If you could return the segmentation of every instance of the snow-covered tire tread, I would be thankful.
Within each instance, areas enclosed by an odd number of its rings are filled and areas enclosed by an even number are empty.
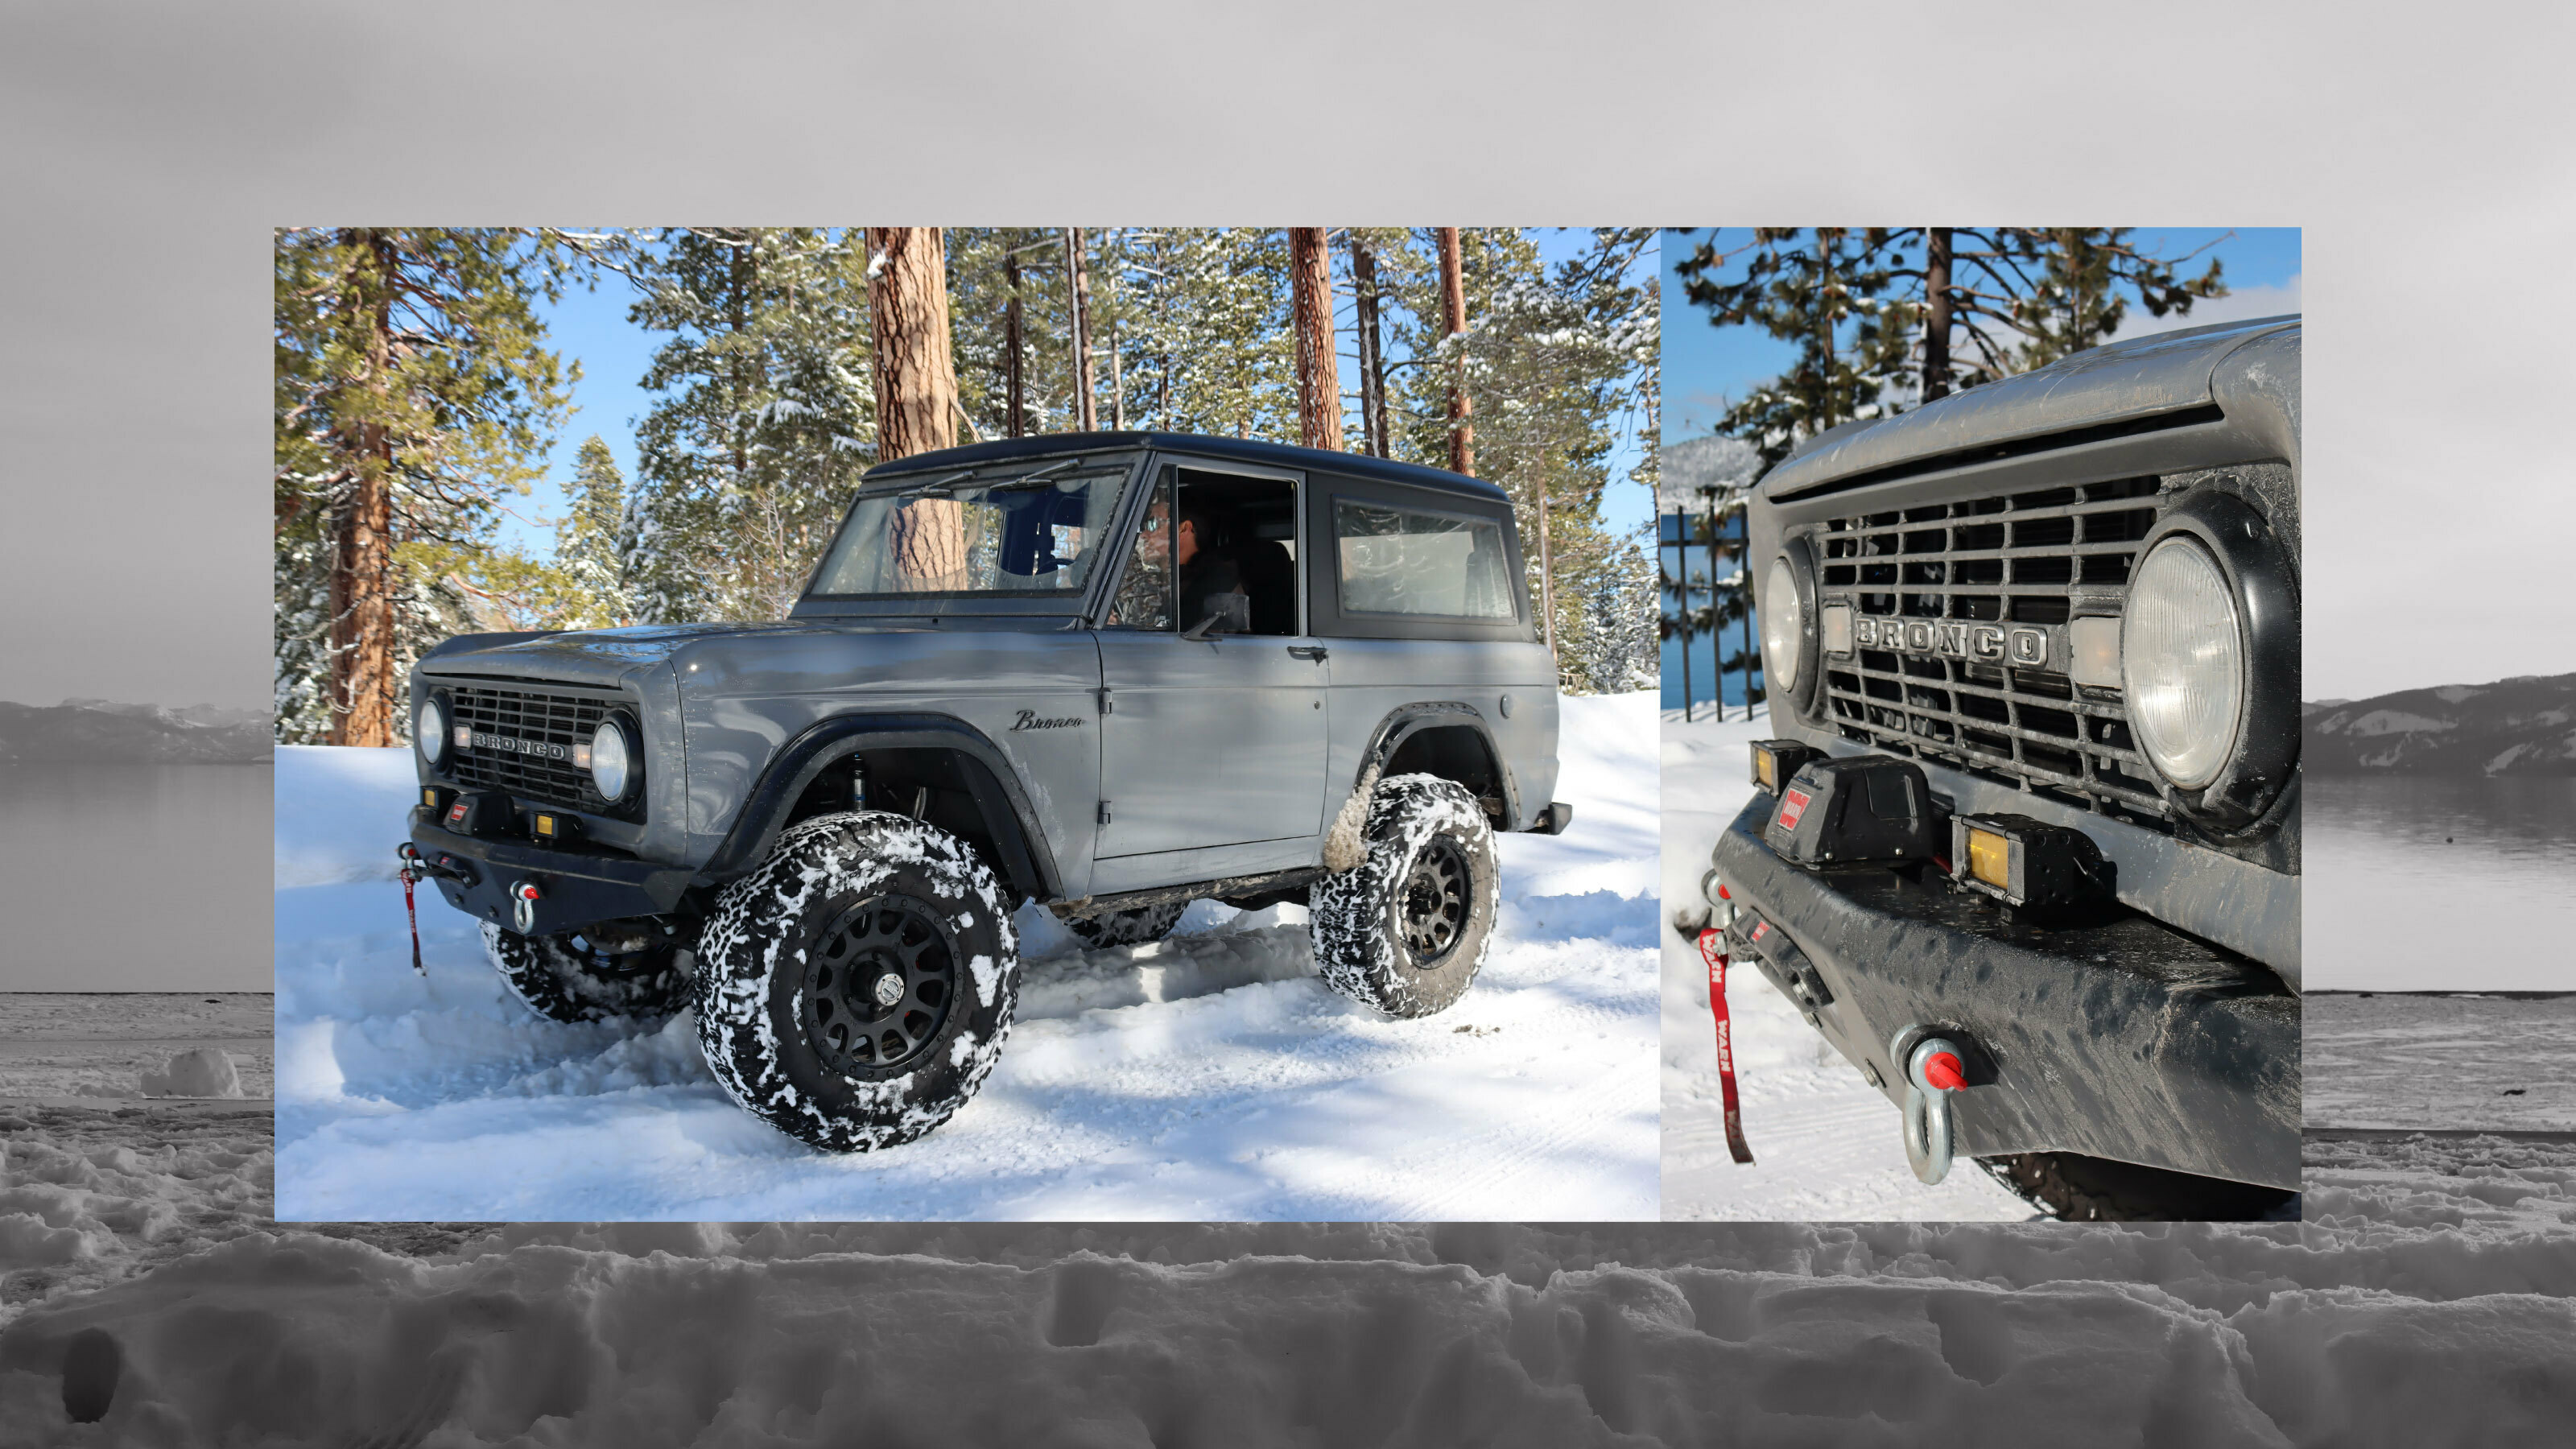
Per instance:
[[[575,1023],[626,1017],[649,1021],[669,1017],[689,1002],[691,961],[687,950],[674,946],[647,953],[654,959],[636,969],[607,974],[594,971],[562,936],[526,937],[488,921],[481,924],[486,955],[512,994],[539,1016],[556,1022]]]
[[[1485,961],[1499,908],[1499,870],[1490,821],[1472,793],[1456,783],[1425,773],[1378,779],[1369,808],[1364,857],[1353,869],[1328,875],[1313,886],[1310,897],[1311,929],[1319,972],[1328,988],[1395,1017],[1421,1017],[1443,1010],[1464,994]],[[1448,835],[1468,863],[1474,891],[1468,919],[1456,942],[1434,968],[1412,966],[1395,916],[1414,855],[1439,835]]]
[[[766,862],[725,888],[701,936],[696,998],[698,1036],[712,1075],[735,1102],[783,1132],[825,1152],[867,1151],[910,1142],[943,1124],[970,1099],[991,1071],[1009,1031],[1019,979],[1018,940],[1005,890],[974,850],[959,838],[913,818],[884,811],[819,816],[789,827]],[[871,1081],[829,1073],[804,1040],[790,1006],[782,1026],[777,978],[783,970],[801,977],[808,939],[856,902],[895,893],[935,907],[954,932],[963,986],[937,1033],[907,1070]]]

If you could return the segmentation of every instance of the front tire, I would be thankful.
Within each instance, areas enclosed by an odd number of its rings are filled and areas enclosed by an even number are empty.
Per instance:
[[[568,1024],[626,1016],[650,1021],[670,1016],[689,1002],[690,959],[686,951],[671,940],[624,953],[602,949],[580,932],[528,937],[484,921],[481,929],[488,957],[512,993],[540,1017]]]
[[[1362,863],[1313,885],[1311,925],[1318,967],[1328,987],[1394,1017],[1420,1017],[1443,1010],[1462,996],[1483,964],[1498,910],[1498,869],[1490,821],[1473,796],[1460,785],[1434,776],[1417,774],[1380,779],[1371,802]]]
[[[1019,976],[1018,942],[1002,887],[973,850],[957,837],[906,816],[868,812],[817,817],[790,828],[763,865],[726,888],[702,936],[696,998],[699,1037],[712,1073],[736,1103],[789,1135],[825,1152],[863,1151],[906,1143],[938,1127],[966,1103],[992,1069],[1011,1022]]]

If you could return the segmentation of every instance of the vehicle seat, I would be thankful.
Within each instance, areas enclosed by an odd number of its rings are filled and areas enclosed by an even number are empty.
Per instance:
[[[1235,552],[1235,561],[1244,591],[1249,596],[1250,631],[1255,634],[1284,636],[1294,634],[1296,626],[1295,564],[1286,546],[1278,541],[1254,538],[1244,543]]]

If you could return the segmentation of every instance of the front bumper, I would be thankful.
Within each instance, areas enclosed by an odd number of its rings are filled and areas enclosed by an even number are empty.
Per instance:
[[[2266,969],[2130,911],[2099,923],[2046,929],[1929,874],[1923,882],[1883,866],[1805,871],[1774,854],[1760,838],[1775,798],[1759,792],[1713,850],[1713,863],[1740,912],[1730,945],[1753,958],[1839,1051],[1900,1106],[1905,1088],[1902,1063],[1890,1058],[1901,1032],[1931,1030],[1969,1047],[1968,1088],[1951,1095],[1958,1152],[1979,1157],[2058,1150],[2295,1191],[2300,1185],[2300,1011],[2297,997]],[[1771,923],[1760,942],[1749,940],[1757,920]]]
[[[469,915],[515,929],[510,889],[522,880],[537,884],[542,898],[532,903],[531,935],[548,935],[578,930],[604,921],[669,914],[676,909],[696,874],[688,867],[659,864],[603,848],[539,845],[525,840],[469,836],[442,829],[431,809],[415,806],[410,815],[410,840],[434,871],[432,878],[449,903]]]

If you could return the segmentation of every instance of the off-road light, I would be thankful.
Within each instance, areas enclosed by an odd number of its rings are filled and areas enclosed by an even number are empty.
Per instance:
[[[2017,815],[1953,815],[1951,822],[1951,879],[1966,887],[2014,906],[2043,908],[2078,905],[2112,898],[2114,873],[2091,840],[2079,831]]]
[[[624,724],[613,718],[603,722],[590,739],[588,767],[594,784],[602,798],[613,803],[624,799],[632,783],[631,746]]]
[[[539,811],[533,814],[531,820],[531,834],[537,839],[554,843],[564,843],[578,838],[581,824],[577,818],[552,812]]]
[[[1819,756],[1820,752],[1811,746],[1788,740],[1752,741],[1750,782],[1761,790],[1776,794],[1784,781],[1791,779],[1806,762]]]
[[[447,744],[446,724],[442,709],[435,698],[424,700],[415,719],[415,735],[417,747],[424,760],[432,766],[438,765],[443,757]]]
[[[2234,746],[2247,690],[2244,646],[2235,594],[2217,560],[2195,539],[2176,532],[2153,547],[2133,574],[2120,634],[2120,672],[2129,722],[2144,754],[2165,779],[2179,789],[2200,789],[2219,777]]]
[[[1783,859],[1808,867],[1866,862],[1903,863],[1930,859],[1937,851],[1934,810],[1924,772],[1915,763],[1884,754],[1808,760],[1783,787],[1764,830],[1764,842]]]
[[[1786,556],[1775,558],[1768,571],[1761,600],[1766,663],[1781,694],[1794,691],[1798,684],[1808,625],[1794,567]]]

